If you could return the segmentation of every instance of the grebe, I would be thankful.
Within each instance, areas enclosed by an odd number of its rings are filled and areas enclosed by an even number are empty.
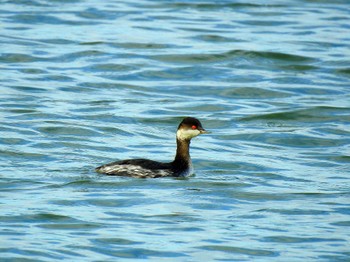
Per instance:
[[[187,177],[193,173],[192,163],[189,152],[190,143],[191,139],[201,134],[209,133],[202,126],[198,119],[191,117],[185,117],[179,125],[177,131],[176,136],[177,148],[175,157],[173,161],[169,163],[164,163],[146,159],[131,159],[118,161],[103,165],[96,168],[96,172],[108,175],[126,176],[140,178],[152,178],[172,176],[173,177]]]

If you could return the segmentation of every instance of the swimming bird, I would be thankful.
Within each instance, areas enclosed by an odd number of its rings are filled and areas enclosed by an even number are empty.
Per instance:
[[[201,123],[198,119],[191,117],[185,117],[179,125],[176,134],[177,149],[174,161],[166,163],[145,159],[130,159],[113,162],[96,168],[96,172],[108,175],[125,176],[140,178],[176,177],[187,177],[193,173],[193,168],[189,150],[190,150],[190,145],[191,139],[201,134],[210,133],[203,128]]]

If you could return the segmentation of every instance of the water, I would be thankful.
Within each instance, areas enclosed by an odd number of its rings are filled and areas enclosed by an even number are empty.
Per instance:
[[[2,1],[0,37],[1,49],[0,134],[0,195],[0,253],[1,261],[124,261],[141,260],[164,261],[350,261],[350,190],[348,177],[350,169],[350,58],[350,6],[348,1],[271,1],[267,4],[257,1],[101,1],[91,0],[21,1]],[[196,175],[188,179],[138,179],[102,176],[94,173],[94,167],[118,159],[144,157],[169,162],[174,156],[176,127],[184,116],[196,116],[212,134],[194,139],[191,151]]]

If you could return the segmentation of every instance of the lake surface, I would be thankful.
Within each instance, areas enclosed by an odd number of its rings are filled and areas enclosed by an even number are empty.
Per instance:
[[[350,3],[346,0],[326,1],[322,0],[250,1],[177,1],[18,0],[1,2],[0,53],[0,160],[0,261],[127,261],[140,260],[163,261],[350,261]],[[129,158],[149,158],[161,161],[172,161],[175,149],[175,132],[178,124],[184,116],[196,116],[211,133],[192,140],[191,152],[196,174],[188,179],[141,179],[102,176],[94,172],[95,167],[114,160]]]

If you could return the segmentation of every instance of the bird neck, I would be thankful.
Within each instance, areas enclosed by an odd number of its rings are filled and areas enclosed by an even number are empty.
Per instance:
[[[191,140],[187,139],[182,140],[177,138],[176,141],[177,148],[176,149],[176,153],[175,160],[179,159],[186,160],[188,160],[187,161],[191,159],[190,154],[190,146]]]
[[[190,144],[190,140],[184,140],[177,138],[177,147],[175,159],[174,158],[173,164],[179,167],[183,168],[187,168],[191,166],[191,160],[189,150]]]

